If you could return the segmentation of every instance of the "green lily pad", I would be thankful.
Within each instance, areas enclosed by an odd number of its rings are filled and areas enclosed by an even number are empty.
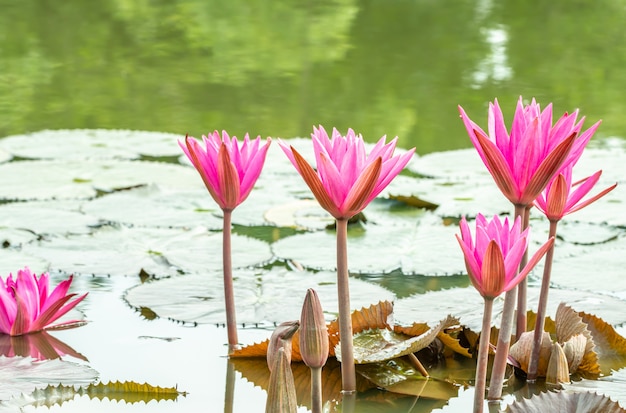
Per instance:
[[[563,384],[564,389],[568,392],[580,393],[585,392],[591,392],[601,394],[616,400],[626,400],[626,369],[622,369],[612,372],[610,376],[601,377],[596,380],[584,379],[567,384]]]
[[[381,224],[369,223],[361,227],[348,228],[348,258],[350,271],[357,273],[387,273],[398,269],[407,274],[438,275],[448,275],[459,274],[466,271],[461,252],[451,255],[450,251],[460,250],[454,234],[458,232],[457,226],[444,226],[439,218],[431,214],[425,214],[421,220],[402,218],[394,219],[395,225],[390,226],[388,220]],[[300,234],[282,239],[272,244],[273,251],[279,257],[292,260],[308,268],[315,269],[332,270],[336,268],[336,233],[332,231],[317,231],[319,232]]]
[[[420,321],[433,325],[438,322],[442,314],[450,314],[459,318],[461,324],[477,332],[481,330],[484,302],[482,298],[473,287],[469,287],[429,292],[425,294],[419,294],[406,298],[400,299],[395,302],[394,309],[395,318],[400,322],[406,323]],[[551,288],[550,291],[546,314],[554,316],[559,303],[564,302],[575,310],[596,315],[612,325],[620,325],[626,322],[626,314],[623,310],[626,301],[607,295],[583,291],[569,290]],[[494,301],[492,325],[499,326],[504,294]],[[538,304],[539,287],[528,287],[528,309],[536,309]]]
[[[253,324],[278,323],[289,320],[299,319],[305,293],[308,288],[315,288],[328,319],[335,319],[338,309],[336,283],[336,274],[332,272],[322,272],[292,271],[282,268],[275,267],[270,270],[258,269],[242,269],[234,271],[234,290],[238,323]],[[179,321],[198,323],[224,323],[226,319],[223,300],[223,277],[221,271],[206,272],[174,277],[143,284],[128,290],[124,298],[135,308],[148,307],[159,316]],[[373,300],[392,300],[394,297],[392,293],[378,286],[356,279],[350,279],[351,307],[354,309],[369,305]]]
[[[78,130],[43,130],[31,134],[10,136],[0,140],[0,148],[16,157],[35,159],[71,160],[84,159],[135,159],[141,156],[162,157],[180,155],[181,150],[177,143],[177,139],[184,139],[183,135],[158,132],[95,129],[91,130]]]
[[[31,358],[17,357],[9,357],[0,356],[0,382],[2,382],[2,386],[0,386],[0,401],[6,401],[23,393],[27,394],[37,389],[45,388],[49,385],[53,385],[62,383],[66,385],[86,385],[91,383],[97,379],[98,373],[90,367],[72,362],[64,361],[57,359],[42,361],[35,361]]]
[[[41,258],[31,256],[15,249],[0,249],[0,277],[6,277],[9,273],[16,274],[17,270],[24,268],[26,265],[32,271],[37,274],[47,271],[49,267],[49,262]]]
[[[164,189],[155,185],[150,185],[127,191],[121,191],[97,198],[84,203],[82,208],[84,212],[105,221],[137,226],[171,228],[176,227],[189,228],[201,225],[213,230],[222,229],[223,221],[219,215],[223,213],[206,190],[188,191],[184,192]],[[238,216],[238,209],[233,215]]]
[[[0,163],[3,163],[8,161],[12,158],[11,154],[0,148]]]
[[[6,227],[27,230],[38,235],[52,235],[85,234],[91,232],[91,227],[98,225],[99,221],[95,217],[78,211],[78,206],[74,204],[75,210],[70,210],[67,202],[47,201],[42,202],[18,202],[0,205],[0,225]]]
[[[78,235],[41,241],[24,246],[23,251],[27,254],[42,258],[50,262],[50,268],[69,273],[105,275],[137,275],[141,269],[158,277],[178,274],[181,271],[208,271],[222,268],[222,233],[211,233],[201,226],[191,230],[162,228],[134,228],[105,226],[90,235]],[[232,235],[233,262],[235,267],[244,267],[266,262],[272,257],[268,244],[244,236]]]
[[[180,165],[141,161],[94,160],[87,162],[76,160],[57,161],[43,160],[41,161],[23,161],[0,164],[0,199],[19,200],[69,199],[92,198],[100,192],[109,192],[143,185],[156,184],[181,190],[187,190],[202,187],[202,182],[198,179],[194,170]]]

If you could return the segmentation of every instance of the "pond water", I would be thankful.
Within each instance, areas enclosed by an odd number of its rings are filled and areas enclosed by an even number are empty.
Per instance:
[[[90,293],[79,309],[90,323],[79,328],[50,333],[89,360],[66,356],[63,361],[91,369],[101,381],[133,381],[187,392],[174,400],[127,401],[57,395],[6,407],[7,411],[114,412],[262,412],[266,396],[262,378],[227,360],[219,290],[219,212],[193,169],[178,163],[177,138],[218,129],[276,137],[308,136],[314,124],[355,129],[371,142],[383,135],[398,136],[401,148],[416,146],[421,158],[365,211],[369,223],[351,229],[349,244],[355,309],[384,299],[395,300],[399,321],[435,323],[449,312],[471,327],[479,319],[480,297],[470,290],[450,219],[465,214],[511,212],[472,151],[432,152],[466,148],[470,144],[455,107],[460,103],[476,122],[486,127],[486,103],[498,97],[509,120],[518,97],[536,97],[543,106],[553,101],[556,115],[579,108],[590,124],[603,119],[592,149],[581,163],[581,177],[604,167],[603,184],[623,181],[625,121],[626,8],[623,1],[572,2],[564,0],[513,4],[484,1],[431,2],[427,1],[338,0],[317,2],[183,1],[18,2],[0,1],[0,136],[21,135],[48,129],[127,129],[166,132],[153,134],[104,131],[64,131],[10,137],[0,140],[0,232],[4,241],[0,270],[3,277],[26,265],[38,272],[51,269],[56,281],[75,273],[73,291]],[[325,230],[329,218],[306,198],[309,192],[273,143],[270,164],[250,199],[235,212],[235,266],[239,267],[240,342],[248,345],[269,337],[272,323],[299,316],[296,303],[312,283],[324,291],[333,274],[333,232]],[[578,310],[596,313],[623,332],[626,285],[623,276],[624,239],[623,192],[619,189],[562,225],[561,254],[555,257],[555,301],[565,296]],[[412,412],[465,411],[473,396],[471,366],[453,380],[451,401],[368,392],[358,399],[358,411]],[[414,195],[440,205],[435,212],[413,209],[389,199],[389,195]],[[624,403],[623,375],[610,373],[602,390]],[[589,286],[588,274],[597,272],[599,261],[604,282]],[[331,319],[334,304],[328,287],[325,307]],[[142,269],[158,280],[143,283],[137,273]],[[539,218],[535,248],[547,229]],[[304,267],[306,273],[293,275],[293,261]],[[205,292],[191,296],[188,290],[198,287]],[[456,302],[459,288],[468,296]],[[293,141],[304,149],[310,143]]]

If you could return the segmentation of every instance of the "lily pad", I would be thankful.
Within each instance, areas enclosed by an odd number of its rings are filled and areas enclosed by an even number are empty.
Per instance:
[[[5,277],[10,273],[14,274],[20,269],[26,266],[28,266],[30,270],[38,274],[47,271],[49,267],[49,263],[47,260],[29,255],[19,250],[13,249],[0,249],[0,276]]]
[[[0,199],[17,200],[34,200],[91,198],[97,195],[100,191],[107,192],[144,185],[155,184],[185,190],[202,187],[202,183],[195,175],[195,171],[180,165],[168,164],[155,162],[135,161],[96,160],[87,162],[76,160],[59,161],[55,160],[43,160],[39,161],[23,161],[0,164]]]
[[[447,275],[459,274],[465,271],[462,254],[450,254],[450,251],[458,251],[458,245],[454,235],[457,231],[456,226],[444,226],[436,216],[428,213],[423,219],[412,222],[408,219],[395,221],[397,226],[367,224],[362,227],[351,227],[348,232],[348,258],[350,271],[357,273],[386,273],[400,269],[404,274]],[[334,231],[319,231],[319,232],[300,234],[279,240],[271,246],[278,257],[295,261],[307,268],[315,269],[332,270],[336,268],[336,235]]]
[[[307,288],[315,288],[323,308],[329,319],[334,318],[338,310],[336,284],[336,274],[331,272],[290,271],[283,268],[275,267],[270,270],[258,269],[242,269],[234,271],[234,290],[238,323],[255,324],[277,323],[289,320],[298,320]],[[126,291],[125,298],[134,308],[147,307],[154,311],[158,316],[184,322],[221,324],[226,321],[223,299],[223,283],[221,271],[207,271],[203,273],[174,277],[143,284]],[[378,286],[356,279],[350,279],[351,308],[359,308],[370,303],[372,299],[381,300],[392,300],[394,294]]]
[[[604,395],[613,399],[622,400],[626,400],[626,369],[620,369],[622,370],[615,371],[609,376],[602,377],[596,380],[583,379],[583,380],[562,385],[567,392],[574,393],[592,392]],[[605,410],[597,410],[603,412]]]
[[[591,412],[614,413],[624,413],[626,410],[622,409],[619,404],[601,395],[590,392],[586,392],[574,393],[561,391],[559,392],[545,392],[534,396],[529,399],[522,399],[513,403],[507,408],[506,412],[513,413],[539,413],[549,411],[556,411],[566,413]],[[563,385],[568,389],[571,385]]]
[[[156,228],[133,228],[105,226],[90,235],[79,235],[40,241],[22,247],[25,253],[48,260],[51,268],[69,273],[105,275],[136,275],[141,270],[159,277],[177,274],[181,271],[208,271],[222,268],[222,233],[210,233],[204,228],[198,227],[191,230]],[[243,236],[232,235],[233,262],[236,268],[250,266],[268,261],[272,256],[266,243]]]
[[[0,382],[2,382],[2,386],[0,386],[0,400],[5,401],[22,393],[28,394],[38,388],[44,388],[51,384],[57,384],[62,383],[66,385],[86,385],[96,380],[99,374],[90,367],[83,365],[58,359],[43,361],[35,361],[28,357],[9,357],[0,356]]]
[[[403,334],[399,334],[393,331],[384,329],[379,329],[369,330],[358,333],[354,336],[354,358],[356,364],[365,364],[381,362],[415,353],[429,345],[443,329],[449,327],[458,323],[459,321],[449,316],[437,325],[422,334],[409,338]],[[335,353],[338,360],[341,361],[341,357],[340,346],[336,346]]]
[[[467,326],[474,331],[480,331],[482,326],[483,298],[473,289],[473,287],[435,291],[424,294],[418,294],[410,297],[397,300],[394,307],[394,313],[397,320],[404,323],[416,321],[422,321],[432,325],[438,322],[442,314],[450,314],[459,318],[461,324]],[[564,302],[575,310],[597,315],[612,325],[619,325],[626,322],[626,314],[623,310],[626,301],[620,300],[614,297],[602,294],[582,291],[557,289],[553,288],[550,291],[546,314],[555,314],[559,303]],[[503,295],[494,301],[492,325],[499,326],[503,300]],[[539,287],[528,287],[528,303],[529,309],[538,307]]]
[[[91,227],[98,225],[99,223],[98,219],[78,211],[78,205],[75,210],[70,210],[62,207],[68,204],[60,201],[58,206],[54,205],[55,201],[47,202],[18,202],[0,205],[0,225],[6,227],[27,230],[38,235],[52,235],[85,234],[91,232]]]
[[[168,228],[177,227],[189,228],[201,225],[211,229],[223,229],[222,218],[218,217],[222,212],[206,190],[188,191],[184,192],[164,189],[154,185],[138,187],[132,190],[119,192],[100,197],[83,204],[83,209],[86,213],[106,221],[139,226]],[[238,216],[238,210],[233,214]]]
[[[17,157],[33,159],[75,160],[80,159],[136,159],[142,155],[155,157],[178,156],[181,151],[177,141],[185,136],[167,133],[141,131],[96,129],[86,130],[76,130],[43,130],[31,134],[10,136],[0,140],[0,148]]]
[[[8,161],[12,158],[11,154],[0,148],[0,163],[3,163]]]

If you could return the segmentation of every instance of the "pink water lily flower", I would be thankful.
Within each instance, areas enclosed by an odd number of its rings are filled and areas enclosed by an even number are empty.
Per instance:
[[[599,126],[600,121],[581,133],[584,117],[577,122],[578,110],[569,115],[566,113],[552,126],[552,103],[542,111],[534,99],[525,107],[520,96],[509,133],[505,125],[503,115],[497,100],[489,104],[488,119],[488,135],[469,118],[463,109],[459,106],[460,113],[471,140],[502,193],[515,205],[528,206],[532,203],[562,166],[576,162],[581,155],[584,148]]]
[[[387,143],[385,135],[377,142],[369,154],[366,153],[365,144],[361,135],[357,135],[351,128],[344,137],[334,128],[330,139],[324,127],[314,128],[312,138],[317,167],[317,173],[294,148],[280,141],[280,146],[303,178],[322,207],[337,219],[348,219],[360,212],[397,176],[410,160],[415,150],[414,148],[401,155],[394,156],[397,137]]]
[[[260,136],[251,141],[247,133],[241,145],[234,135],[231,139],[226,131],[222,131],[221,137],[217,130],[207,136],[203,136],[204,147],[194,138],[187,136],[184,141],[179,141],[180,146],[201,176],[211,196],[223,210],[232,210],[247,198],[255,184],[261,172],[271,140],[267,137],[266,144],[262,145]]]
[[[552,179],[546,188],[535,201],[534,205],[545,214],[548,219],[552,221],[559,221],[565,216],[581,209],[594,202],[614,189],[617,185],[617,183],[605,189],[593,196],[583,200],[597,183],[602,173],[601,170],[577,182],[572,182],[572,175],[573,163],[566,167],[556,176]]]
[[[460,221],[461,236],[455,235],[463,251],[469,277],[473,285],[483,297],[492,299],[510,290],[523,280],[554,242],[554,238],[550,238],[533,256],[522,270],[518,272],[520,262],[528,245],[528,238],[529,228],[520,232],[521,224],[518,216],[511,227],[507,217],[502,223],[497,215],[489,222],[481,213],[476,216],[475,241],[472,236],[469,226],[465,218]]]
[[[72,277],[61,282],[53,291],[49,293],[49,273],[42,273],[39,278],[27,268],[18,271],[14,281],[12,274],[7,277],[6,281],[0,276],[0,333],[16,336],[76,322],[77,320],[66,321],[55,325],[53,323],[72,309],[85,298],[87,294],[80,296],[72,301],[70,301],[76,294],[67,294],[72,281]]]

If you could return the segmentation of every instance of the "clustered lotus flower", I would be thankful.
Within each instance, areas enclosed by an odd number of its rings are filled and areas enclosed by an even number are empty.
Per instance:
[[[0,333],[16,336],[74,323],[78,320],[73,320],[52,324],[71,310],[86,297],[86,293],[72,300],[77,294],[67,294],[72,281],[72,277],[63,281],[50,292],[49,273],[43,273],[38,277],[27,268],[18,271],[15,280],[10,273],[6,280],[0,277]]]
[[[473,285],[484,298],[484,306],[483,321],[478,353],[478,364],[476,373],[475,384],[474,412],[483,412],[484,391],[485,393],[489,342],[493,301],[499,295],[514,288],[530,271],[553,244],[555,238],[551,238],[543,244],[521,271],[517,272],[522,258],[527,248],[529,228],[521,231],[520,217],[516,217],[513,226],[509,224],[508,217],[502,222],[496,215],[489,222],[481,213],[476,216],[475,235],[473,239],[467,220],[463,218],[460,224],[461,236],[456,235],[464,255],[468,274]]]
[[[585,118],[578,119],[578,110],[571,114],[565,113],[553,126],[552,121],[552,103],[542,111],[534,98],[529,105],[524,106],[520,97],[517,105],[510,132],[506,128],[503,115],[497,100],[489,104],[488,125],[488,135],[469,118],[459,105],[460,114],[472,142],[500,190],[514,204],[516,217],[520,217],[522,224],[521,230],[525,231],[529,221],[529,211],[533,205],[544,212],[550,221],[549,241],[556,237],[556,223],[564,216],[588,205],[612,190],[615,185],[590,198],[583,200],[600,177],[601,170],[577,183],[572,183],[572,169],[581,156],[584,149],[599,126],[600,120],[581,133]],[[516,295],[518,299],[517,314],[517,338],[526,330],[526,288],[524,271],[526,258],[524,254],[520,263],[520,271],[506,295],[489,391],[489,399],[500,399],[509,346]],[[534,345],[528,375],[529,380],[534,380],[541,341],[554,244],[553,240],[547,249],[536,324],[534,333]],[[483,295],[496,293],[502,284],[476,283],[476,266],[467,265],[471,280]],[[490,260],[496,264],[490,271],[494,271],[502,265],[495,254]],[[484,249],[490,257],[493,253],[494,247],[490,245]],[[482,411],[482,404],[475,407],[475,411]],[[515,293],[515,283],[519,283],[519,292]],[[468,250],[465,246],[464,251],[467,263]],[[462,221],[462,233],[466,230]]]

